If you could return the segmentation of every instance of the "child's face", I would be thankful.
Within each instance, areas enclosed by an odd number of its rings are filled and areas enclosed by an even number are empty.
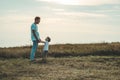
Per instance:
[[[44,40],[47,41],[48,41],[48,37]]]

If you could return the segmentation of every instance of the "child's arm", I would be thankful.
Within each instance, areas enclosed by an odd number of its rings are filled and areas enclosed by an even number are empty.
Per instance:
[[[39,40],[40,43],[45,43],[45,41]]]

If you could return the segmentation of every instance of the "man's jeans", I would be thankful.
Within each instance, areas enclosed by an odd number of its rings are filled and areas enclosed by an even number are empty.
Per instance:
[[[30,60],[34,60],[35,54],[37,50],[38,44],[38,42],[37,41],[33,41],[33,44],[32,49],[30,55]]]

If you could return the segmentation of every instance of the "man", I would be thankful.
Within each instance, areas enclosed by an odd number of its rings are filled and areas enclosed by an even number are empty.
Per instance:
[[[33,44],[32,49],[30,55],[30,59],[31,61],[35,61],[34,56],[35,58],[35,54],[37,50],[38,44],[38,43],[42,42],[40,43],[46,43],[40,39],[40,35],[39,35],[37,23],[38,25],[40,22],[40,17],[35,17],[34,23],[31,25],[31,37]]]

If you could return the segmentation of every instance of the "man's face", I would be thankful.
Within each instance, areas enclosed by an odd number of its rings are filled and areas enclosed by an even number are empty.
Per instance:
[[[34,22],[37,24],[41,23],[40,22],[40,19],[38,19]]]

